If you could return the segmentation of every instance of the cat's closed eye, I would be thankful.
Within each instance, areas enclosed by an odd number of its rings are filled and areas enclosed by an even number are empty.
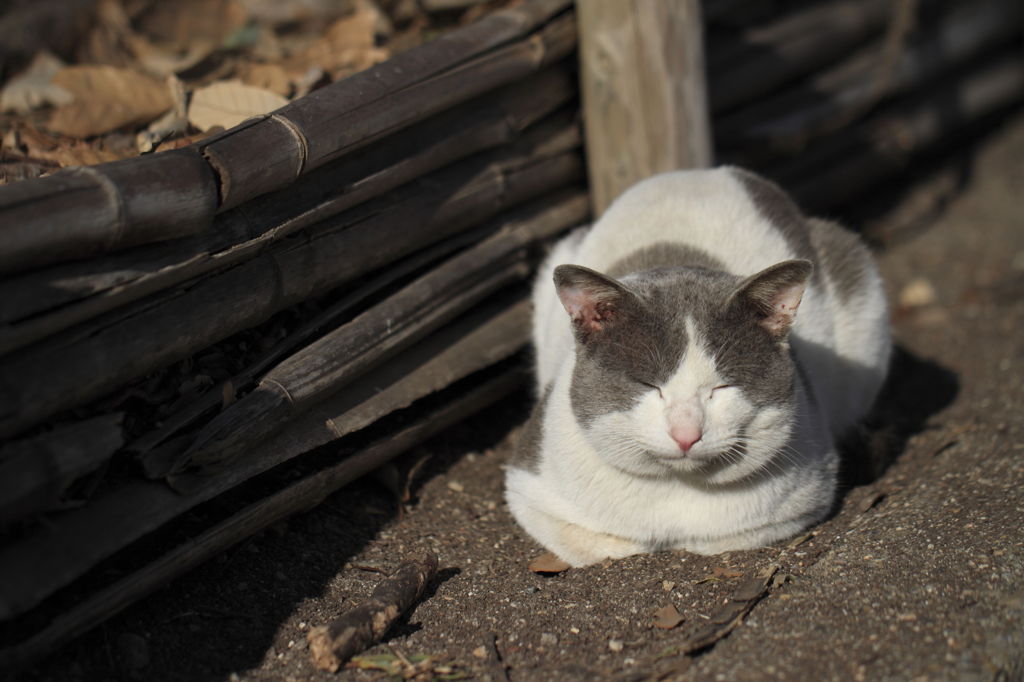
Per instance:
[[[734,386],[729,384],[722,384],[711,389],[709,396],[709,398],[714,398],[716,392],[727,389],[734,388]]]
[[[662,389],[658,386],[649,382],[637,379],[636,382],[642,385],[655,390],[658,392],[659,397],[663,397]]]

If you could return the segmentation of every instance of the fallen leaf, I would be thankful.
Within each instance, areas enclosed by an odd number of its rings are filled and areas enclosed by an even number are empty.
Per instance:
[[[218,48],[234,33],[246,24],[249,14],[244,4],[235,0],[179,0],[172,3],[163,2],[149,3],[145,10],[135,19],[135,24],[141,32],[157,43],[179,50],[185,49],[199,41]]]
[[[277,64],[249,64],[242,67],[239,72],[239,77],[245,84],[264,89],[269,90],[286,98],[292,91],[292,79],[284,68]]]
[[[309,47],[289,60],[289,64],[296,68],[303,69],[311,65],[318,66],[336,80],[363,70],[387,59],[390,55],[388,50],[376,47],[376,36],[383,16],[380,10],[370,3],[364,2],[359,4],[356,11],[350,15],[334,22],[322,37],[313,42]]]
[[[72,66],[63,69],[54,76],[53,82],[72,93],[74,101],[57,109],[46,126],[53,131],[76,137],[90,137],[130,125],[148,123],[174,106],[173,96],[166,84],[133,70],[110,66]]]
[[[61,60],[46,50],[36,54],[31,63],[24,71],[10,79],[0,92],[0,111],[12,111],[23,116],[35,109],[48,105],[58,106],[70,103],[74,98],[72,94],[63,88],[51,82],[54,75],[65,66]]]
[[[654,626],[661,629],[673,629],[685,620],[673,604],[669,604],[655,611]]]
[[[916,308],[926,306],[936,302],[937,296],[934,286],[927,278],[919,277],[914,279],[904,286],[898,297],[899,305],[904,308]]]
[[[50,153],[49,157],[56,161],[61,167],[76,166],[88,166],[126,158],[124,155],[100,148],[96,148],[82,141],[77,141],[67,145],[63,146]]]
[[[188,119],[196,128],[205,131],[215,126],[230,128],[249,118],[271,112],[287,104],[287,99],[271,91],[247,85],[237,80],[231,80],[212,84],[194,92],[188,112]]]
[[[166,140],[157,146],[154,151],[158,152],[183,148],[212,135],[223,131],[223,127],[217,126],[205,132],[177,138]]]
[[[535,573],[561,573],[571,568],[570,564],[564,561],[552,553],[545,553],[529,563],[528,568]]]

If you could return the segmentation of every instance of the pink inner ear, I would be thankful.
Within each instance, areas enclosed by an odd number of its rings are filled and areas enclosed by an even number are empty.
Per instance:
[[[567,286],[559,290],[559,297],[564,307],[572,319],[582,330],[591,332],[602,330],[602,322],[607,316],[605,308],[593,295],[578,287],[571,287]]]
[[[793,323],[805,289],[805,283],[801,282],[787,286],[777,292],[772,301],[771,308],[772,312],[760,323],[773,335],[780,336],[786,333]]]

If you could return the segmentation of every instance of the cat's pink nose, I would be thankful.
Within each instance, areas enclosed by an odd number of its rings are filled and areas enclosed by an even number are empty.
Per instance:
[[[670,435],[675,441],[683,452],[687,452],[692,448],[694,444],[701,440],[702,434],[700,427],[694,424],[686,424],[688,425],[674,426],[670,429]]]

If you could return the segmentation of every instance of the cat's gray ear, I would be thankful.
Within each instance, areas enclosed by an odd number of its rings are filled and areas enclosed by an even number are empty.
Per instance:
[[[584,342],[613,325],[621,318],[625,304],[633,296],[622,284],[607,276],[583,266],[571,265],[560,265],[554,269],[554,280],[557,292],[562,304],[572,319],[577,337]]]
[[[813,269],[812,262],[805,260],[789,260],[771,266],[747,278],[739,285],[730,298],[730,304],[743,306],[757,316],[759,324],[775,338],[785,337],[793,323],[809,278]]]

